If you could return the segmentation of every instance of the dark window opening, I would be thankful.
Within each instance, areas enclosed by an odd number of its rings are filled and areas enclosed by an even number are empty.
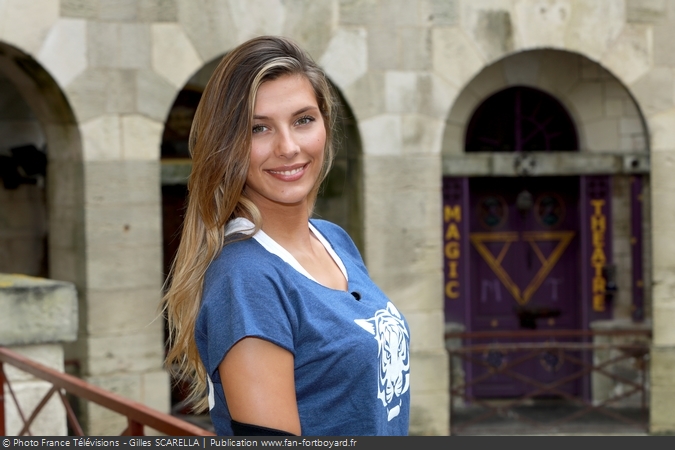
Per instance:
[[[491,96],[476,109],[467,128],[465,144],[465,152],[562,151],[578,151],[578,142],[576,128],[570,116],[563,105],[551,95],[537,89],[519,86],[505,89]]]

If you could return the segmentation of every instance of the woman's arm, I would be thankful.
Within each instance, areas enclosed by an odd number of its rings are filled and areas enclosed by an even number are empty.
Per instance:
[[[232,419],[238,422],[286,431],[296,435],[301,435],[300,423],[295,392],[294,373],[294,357],[289,351],[262,339],[247,337],[236,343],[227,354],[219,366],[219,372],[228,406]]]

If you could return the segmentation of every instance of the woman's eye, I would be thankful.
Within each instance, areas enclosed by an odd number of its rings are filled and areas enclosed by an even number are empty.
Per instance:
[[[304,125],[314,121],[315,119],[311,116],[302,116],[296,123],[299,125]]]
[[[252,131],[253,134],[261,133],[261,132],[265,131],[266,127],[263,125],[254,125]]]

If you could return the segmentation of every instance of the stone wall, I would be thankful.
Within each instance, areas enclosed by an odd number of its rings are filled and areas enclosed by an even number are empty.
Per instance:
[[[63,343],[75,340],[77,333],[77,294],[74,286],[69,283],[17,275],[0,274],[0,345],[43,365],[61,372],[64,372],[64,362]],[[8,364],[4,364],[4,370],[24,417],[28,418],[51,387],[51,383],[39,379]],[[58,436],[67,435],[66,412],[58,396],[53,396],[36,418],[30,429],[30,434],[37,436]],[[17,435],[23,426],[20,414],[7,386],[5,386],[5,428],[8,436]]]

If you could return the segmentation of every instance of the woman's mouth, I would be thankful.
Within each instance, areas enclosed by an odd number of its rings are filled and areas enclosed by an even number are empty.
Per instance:
[[[275,177],[284,181],[294,181],[302,176],[309,163],[289,168],[268,169],[266,172]]]

